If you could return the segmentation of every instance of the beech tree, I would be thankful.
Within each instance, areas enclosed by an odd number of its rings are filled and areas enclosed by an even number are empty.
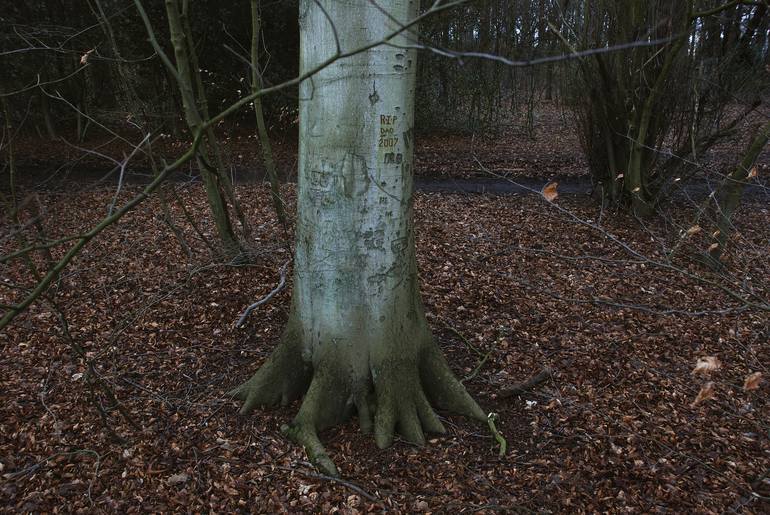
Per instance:
[[[296,241],[291,314],[278,346],[256,374],[230,393],[244,402],[240,413],[247,413],[257,406],[288,403],[305,394],[294,421],[283,429],[284,434],[305,448],[309,458],[323,471],[336,476],[337,472],[316,433],[356,414],[363,432],[373,432],[379,448],[390,446],[396,432],[410,442],[424,443],[424,433],[445,431],[432,406],[484,420],[485,414],[455,377],[428,327],[419,291],[413,227],[413,110],[415,86],[416,51],[408,46],[415,28],[411,27],[387,42],[333,63],[300,84],[300,134]],[[404,0],[335,2],[305,0],[300,2],[301,74],[313,69],[336,52],[371,46],[418,16],[418,1]]]

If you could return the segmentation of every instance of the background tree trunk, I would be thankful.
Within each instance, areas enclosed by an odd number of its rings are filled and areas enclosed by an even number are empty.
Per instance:
[[[720,259],[729,240],[729,236],[733,231],[732,215],[739,207],[744,188],[750,178],[751,170],[770,138],[770,121],[763,126],[759,128],[740,162],[726,178],[716,195],[717,203],[715,208],[716,230],[712,235],[712,245],[707,260],[714,267],[721,267]]]
[[[280,185],[272,150],[272,145],[265,124],[262,105],[262,97],[255,97],[254,102],[254,110],[260,147],[262,152],[263,161],[271,189],[271,198],[278,220],[285,228],[287,224],[287,218],[284,207],[284,203],[280,191]],[[251,90],[256,94],[262,87],[262,80],[259,65],[259,42],[261,31],[261,8],[259,0],[251,0],[251,10],[252,30],[250,51],[251,55]]]
[[[177,0],[165,0],[166,11],[168,18],[171,41],[174,49],[176,64],[176,79],[181,95],[186,120],[192,134],[197,132],[203,121],[197,106],[192,77],[198,72],[194,67],[188,52],[189,48]],[[241,253],[241,246],[231,224],[226,198],[223,193],[222,178],[224,174],[222,169],[217,169],[212,166],[208,152],[201,150],[196,157],[199,164],[208,201],[224,252],[227,257],[234,257]],[[216,144],[207,139],[205,147]]]
[[[374,432],[378,447],[389,446],[396,430],[410,442],[424,443],[423,431],[442,432],[443,427],[430,404],[481,419],[486,416],[451,372],[429,330],[418,289],[412,218],[413,168],[413,109],[417,52],[396,47],[380,46],[333,63],[300,86],[300,126],[298,212],[292,312],[283,339],[264,366],[249,380],[231,393],[245,401],[242,413],[258,405],[287,402],[307,391],[297,417],[283,432],[305,447],[311,460],[328,474],[338,474],[318,439],[316,431],[340,422],[356,411],[362,430]],[[345,52],[379,40],[398,26],[367,0],[321,2],[329,17],[314,1],[300,2],[301,46],[301,72],[311,70],[334,54],[336,36]],[[418,1],[390,0],[378,5],[402,23],[418,16]],[[391,40],[396,45],[404,45],[416,36],[403,34]]]

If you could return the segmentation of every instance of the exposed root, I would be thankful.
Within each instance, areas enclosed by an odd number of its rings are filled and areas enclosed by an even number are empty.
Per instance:
[[[351,405],[346,399],[344,382],[339,379],[344,376],[329,363],[328,368],[323,368],[315,374],[306,394],[299,411],[291,424],[282,426],[282,433],[292,441],[304,447],[310,461],[324,473],[334,477],[340,477],[337,468],[329,457],[318,437],[317,432],[338,423],[349,416],[351,409]]]
[[[426,348],[426,353],[421,361],[420,374],[423,386],[431,402],[439,408],[443,409],[481,421],[486,421],[486,414],[473,399],[452,372],[445,358],[436,344],[432,343]]]
[[[354,396],[354,403],[357,413],[361,431],[365,434],[370,434],[373,430],[374,425],[372,412],[373,412],[375,408],[373,401],[367,393],[363,392],[364,393],[359,393]]]
[[[302,360],[298,346],[292,344],[285,340],[275,350],[268,359],[251,378],[227,393],[234,398],[245,402],[238,412],[243,415],[250,413],[256,406],[272,406],[280,403],[283,407],[299,397],[304,393],[310,378],[311,370]]]
[[[309,460],[323,473],[335,478],[339,478],[339,472],[331,459],[330,459],[318,437],[315,429],[311,426],[293,423],[290,425],[282,425],[281,430],[282,434],[297,445],[301,445],[304,448]]]
[[[396,381],[384,381],[379,378],[375,383],[377,405],[374,430],[376,443],[380,449],[392,445],[396,430],[408,441],[420,445],[424,444],[425,439],[413,401],[412,385],[400,384]]]
[[[392,444],[396,432],[408,441],[420,445],[425,443],[425,432],[444,433],[445,429],[430,404],[421,384],[420,376],[415,364],[411,365],[391,363],[374,379],[374,386],[376,402],[375,425],[375,440],[379,448],[385,448]]]
[[[415,400],[415,405],[419,419],[425,431],[432,433],[445,434],[446,430],[444,426],[426,398],[424,391],[420,389]]]
[[[373,432],[377,446],[384,449],[392,444],[396,434],[417,445],[425,444],[425,433],[445,433],[445,429],[434,410],[434,406],[482,421],[487,421],[486,414],[470,396],[451,371],[438,346],[431,340],[411,359],[390,360],[372,368],[370,378],[351,374],[352,369],[336,361],[318,363],[312,372],[303,362],[299,348],[285,340],[253,377],[231,392],[234,397],[244,401],[240,413],[247,413],[259,405],[285,404],[305,393],[300,409],[291,424],[282,426],[282,433],[292,441],[304,447],[310,461],[324,473],[336,478],[340,474],[318,438],[318,432],[341,422],[356,412],[362,432]]]

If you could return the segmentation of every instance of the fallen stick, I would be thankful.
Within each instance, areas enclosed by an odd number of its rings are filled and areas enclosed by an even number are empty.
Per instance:
[[[278,466],[279,469],[298,473],[312,479],[324,480],[336,483],[349,489],[365,498],[371,502],[376,503],[382,503],[383,501],[377,497],[369,493],[355,483],[336,477],[316,473],[297,468]],[[313,466],[311,463],[303,462],[309,466]]]
[[[520,395],[528,391],[552,378],[554,374],[553,370],[547,367],[525,382],[516,384],[511,387],[502,390],[498,397],[501,398],[507,398]]]
[[[287,260],[281,268],[280,271],[280,280],[278,285],[262,299],[248,306],[244,312],[240,317],[236,324],[236,328],[241,328],[250,314],[254,309],[267,302],[284,288],[286,281],[286,273],[290,260]]]

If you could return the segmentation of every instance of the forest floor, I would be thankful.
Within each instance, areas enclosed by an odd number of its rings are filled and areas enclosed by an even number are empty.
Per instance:
[[[0,335],[0,389],[0,504],[6,512],[72,511],[105,512],[224,511],[356,513],[370,511],[455,513],[478,512],[767,512],[770,508],[770,411],[767,380],[756,390],[743,389],[745,377],[760,371],[767,379],[770,356],[768,315],[743,306],[718,286],[731,282],[686,264],[674,269],[660,266],[662,244],[672,245],[663,222],[641,226],[622,214],[603,212],[586,196],[565,196],[550,204],[537,195],[499,196],[419,193],[416,199],[417,245],[423,295],[432,328],[458,376],[471,376],[464,384],[484,408],[496,413],[510,449],[502,458],[486,427],[447,414],[448,435],[432,437],[422,449],[401,441],[382,451],[353,422],[321,435],[345,480],[341,482],[317,476],[302,450],[280,436],[279,427],[290,420],[298,405],[241,416],[225,392],[249,376],[270,352],[287,317],[290,287],[252,314],[243,330],[233,326],[243,308],[275,287],[280,266],[288,257],[263,184],[238,187],[254,231],[255,266],[229,266],[212,260],[175,205],[172,212],[195,253],[188,257],[161,222],[158,198],[152,198],[89,245],[63,275],[55,299],[68,321],[72,341],[81,346],[136,427],[123,418],[100,390],[90,395],[84,361],[73,353],[50,303],[37,302]],[[108,188],[85,189],[79,193],[44,193],[49,237],[71,234],[101,218],[115,191]],[[765,249],[770,233],[767,204],[746,203],[737,218],[745,249]],[[210,234],[204,197],[198,184],[173,184],[205,234]],[[770,278],[770,265],[763,255],[729,262],[733,277]],[[554,369],[553,379],[521,395],[503,396],[500,392],[546,367]],[[709,356],[719,358],[722,367],[706,376],[692,373],[698,359]],[[21,265],[3,269],[3,281],[24,284],[30,282]],[[714,397],[694,403],[709,381]],[[0,303],[13,302],[12,290],[3,289]],[[94,399],[105,409],[107,428],[94,406]],[[132,185],[121,193],[124,199],[139,191]]]
[[[770,509],[770,316],[748,305],[752,294],[768,301],[770,227],[767,197],[748,197],[735,217],[737,232],[724,275],[707,271],[689,258],[708,247],[706,232],[686,236],[692,215],[681,205],[645,223],[600,207],[584,191],[565,189],[552,204],[539,195],[417,192],[415,206],[417,249],[423,298],[433,331],[454,369],[483,408],[497,414],[509,448],[505,457],[486,427],[442,412],[448,435],[431,437],[423,448],[398,440],[390,449],[378,450],[371,435],[361,434],[355,421],[321,434],[343,477],[341,481],[317,475],[302,450],[281,437],[279,427],[292,419],[298,404],[241,417],[225,392],[251,375],[270,353],[288,316],[291,285],[251,315],[243,329],[233,327],[244,308],[273,289],[292,250],[270,207],[268,188],[257,180],[236,187],[253,231],[250,243],[256,264],[236,266],[215,260],[176,202],[170,212],[192,251],[188,255],[162,220],[161,205],[155,195],[89,244],[64,273],[54,291],[56,305],[39,301],[0,334],[0,512],[260,512],[531,513],[584,512],[767,513]],[[489,140],[437,135],[423,138],[417,149],[418,177],[425,182],[484,178],[476,159],[497,175],[533,182],[580,180],[586,169],[576,140],[565,133],[555,112],[540,125],[541,138],[532,141],[513,133]],[[21,137],[18,147],[20,169],[62,172],[38,192],[47,237],[74,235],[102,219],[115,194],[114,182],[74,181],[81,169],[100,166],[65,144],[48,145]],[[214,234],[200,183],[169,182],[204,236]],[[0,305],[18,301],[18,287],[33,283],[21,260],[0,265]],[[235,168],[252,169],[258,160],[252,135],[226,142]],[[503,392],[547,367],[554,371],[551,379],[519,395]],[[281,167],[290,179],[297,147],[289,140],[276,144]],[[123,414],[98,386],[93,388],[85,358],[116,397]],[[119,157],[125,149],[103,142],[89,148]],[[138,193],[139,186],[130,182],[120,191],[119,203]],[[738,147],[717,154],[724,167],[732,163]],[[42,176],[38,173],[19,179],[24,192]],[[294,185],[284,186],[287,204],[294,205]],[[767,152],[763,158],[760,180],[767,181]],[[3,237],[0,252],[5,255],[14,245]],[[675,246],[680,250],[671,262],[665,254]],[[757,389],[746,379],[762,374]],[[67,319],[69,336],[62,330],[61,315]],[[182,148],[169,141],[168,153]]]

